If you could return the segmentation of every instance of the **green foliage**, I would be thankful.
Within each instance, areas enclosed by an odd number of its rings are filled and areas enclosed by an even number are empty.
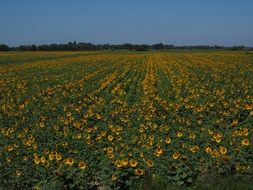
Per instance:
[[[245,182],[252,181],[253,175],[252,145],[253,101],[253,55],[240,52],[218,52],[152,52],[140,53],[118,52],[82,53],[78,52],[22,53],[5,52],[0,54],[0,165],[0,189],[142,189],[175,189],[179,188],[193,189],[214,187],[218,189],[239,187],[230,181],[237,180],[241,187],[248,188]],[[226,180],[225,176],[231,176]]]

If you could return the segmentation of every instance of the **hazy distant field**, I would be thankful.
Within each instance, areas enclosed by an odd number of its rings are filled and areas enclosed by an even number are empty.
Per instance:
[[[192,185],[196,180],[213,175],[227,175],[242,179],[252,180],[253,173],[253,53],[220,51],[176,51],[170,52],[159,52],[35,52],[22,52],[0,53],[0,188],[19,189],[30,187],[38,188],[47,185],[60,188],[85,189],[96,186],[114,188],[135,187],[139,184],[147,184],[151,179],[162,178],[175,185]]]

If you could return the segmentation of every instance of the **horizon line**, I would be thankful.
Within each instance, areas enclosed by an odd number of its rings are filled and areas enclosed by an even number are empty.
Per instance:
[[[0,45],[5,45],[9,47],[10,48],[17,48],[21,46],[29,46],[36,45],[34,46],[53,45],[64,45],[72,43],[72,44],[76,43],[77,44],[82,44],[82,43],[86,44],[90,44],[98,46],[101,45],[108,45],[113,46],[129,44],[134,45],[146,45],[150,46],[158,44],[160,44],[177,47],[192,47],[201,46],[210,47],[214,47],[216,46],[225,48],[234,47],[241,47],[243,46],[245,48],[253,48],[253,46],[246,46],[243,44],[228,45],[208,44],[200,44],[182,45],[176,45],[172,43],[165,43],[161,42],[153,43],[133,43],[129,42],[117,43],[101,43],[83,42],[78,42],[74,40],[74,41],[65,42],[43,43],[38,44],[34,43],[30,43],[18,45],[10,45],[7,43],[0,43]]]

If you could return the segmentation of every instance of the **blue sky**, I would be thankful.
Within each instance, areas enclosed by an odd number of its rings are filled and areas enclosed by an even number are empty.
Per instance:
[[[160,42],[168,44],[183,45],[197,45],[202,44],[213,45],[217,44],[226,46],[239,45],[253,46],[253,0],[71,0],[0,0],[0,44],[3,43],[13,46],[24,44],[34,44],[65,43],[70,41],[98,43],[108,43],[112,44],[129,43],[144,43],[151,44]]]

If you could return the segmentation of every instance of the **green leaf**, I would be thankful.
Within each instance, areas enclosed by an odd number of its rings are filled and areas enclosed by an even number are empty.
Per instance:
[[[180,180],[180,182],[179,180],[176,184],[179,186],[183,185],[184,183],[184,182]]]

